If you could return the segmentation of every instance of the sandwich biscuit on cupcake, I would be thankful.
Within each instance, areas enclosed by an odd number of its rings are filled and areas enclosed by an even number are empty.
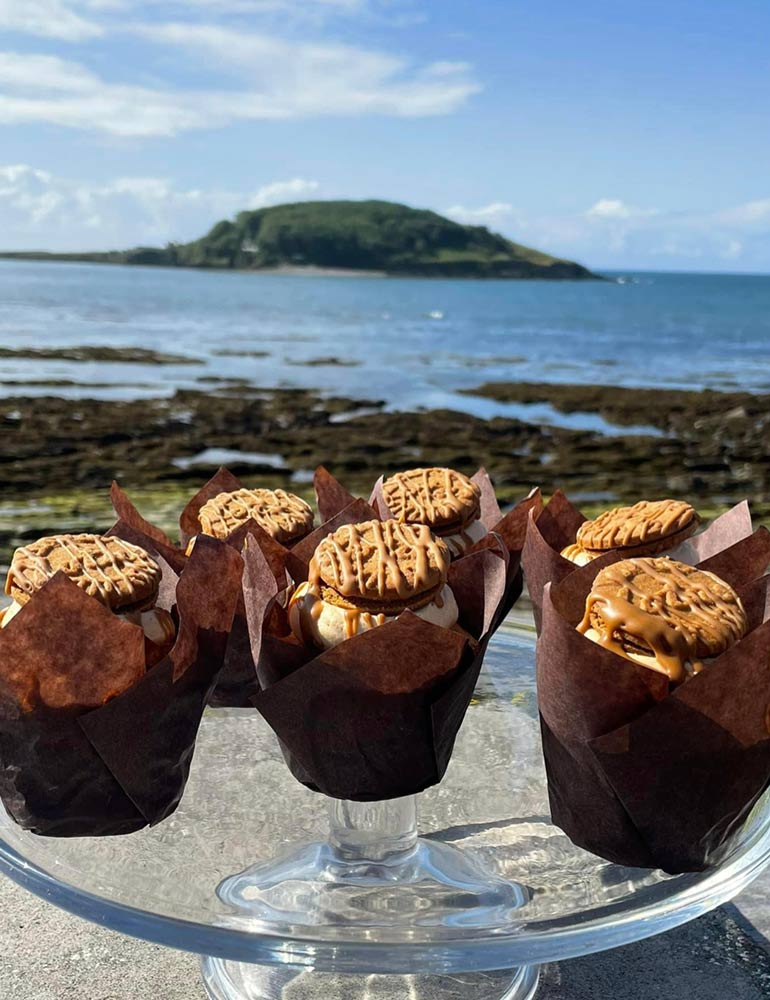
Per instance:
[[[66,534],[45,537],[20,548],[14,552],[4,591],[14,600],[2,615],[0,627],[6,628],[41,589],[58,573],[63,573],[81,589],[126,621],[141,628],[145,636],[145,649],[148,667],[158,663],[173,647],[176,635],[174,620],[168,611],[156,606],[162,574],[159,564],[143,549],[116,536],[104,536],[93,534]]]
[[[233,491],[220,493],[203,504],[198,514],[201,533],[224,541],[237,529],[252,519],[280,544],[290,546],[299,541],[313,530],[314,516],[312,508],[301,498],[284,490],[256,489],[243,488]],[[193,536],[187,548],[187,554],[191,553],[195,540]]]
[[[414,469],[396,474],[382,481],[382,496],[392,517],[401,522],[427,525],[433,534],[441,538],[453,558],[460,557],[488,533],[481,519],[481,491],[478,484],[463,474],[448,468],[432,467]]]
[[[430,623],[449,629],[458,622],[458,606],[447,579],[451,556],[444,540],[435,536],[425,524],[408,524],[393,520],[371,520],[360,523],[344,525],[320,542],[309,564],[308,580],[297,587],[289,604],[289,622],[293,633],[301,642],[328,649],[364,632],[393,620],[407,610]]]
[[[690,504],[679,500],[666,499],[657,501],[642,500],[631,506],[618,507],[604,512],[595,519],[586,521],[578,529],[575,542],[562,549],[560,553],[562,557],[580,566],[610,551],[619,551],[630,557],[651,556],[675,547],[688,538],[696,531],[700,523],[700,517]]]
[[[748,629],[748,620],[740,598],[729,584],[710,572],[663,557],[626,559],[605,567],[597,574],[586,600],[584,617],[576,628],[588,638],[620,656],[665,675],[674,684],[682,683],[699,672],[707,661],[720,655],[743,637]]]

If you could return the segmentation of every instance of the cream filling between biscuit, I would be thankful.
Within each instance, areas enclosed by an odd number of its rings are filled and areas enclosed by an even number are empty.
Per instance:
[[[154,608],[147,611],[139,612],[116,613],[118,617],[141,628],[148,640],[162,646],[175,637],[176,629],[171,615],[165,610],[158,608]]]
[[[574,543],[561,550],[560,555],[565,559],[578,566],[582,566],[586,565],[597,557],[589,553],[578,543]]]
[[[653,653],[646,654],[622,648],[613,645],[612,651],[621,656],[642,666],[662,674],[671,680],[670,672],[656,657]],[[705,661],[701,660],[695,661],[688,660],[682,664],[686,677],[690,677],[699,672],[702,668]],[[600,645],[605,645],[599,633],[592,627],[582,634],[587,638]]]
[[[156,608],[147,611],[139,612],[116,613],[117,616],[142,629],[146,638],[150,641],[159,645],[164,645],[175,637],[176,631],[172,617],[166,610]],[[15,601],[3,613],[0,622],[0,628],[5,628],[24,607]]]
[[[437,535],[448,547],[453,558],[459,558],[470,548],[482,539],[488,534],[487,529],[481,521],[477,519],[458,532],[447,535]]]
[[[2,613],[0,617],[0,628],[6,627],[10,622],[22,609],[22,605],[15,601],[13,601]]]
[[[323,649],[329,649],[354,636],[391,621],[395,621],[398,616],[388,616],[384,614],[373,614],[356,609],[346,609],[325,601],[317,595],[308,582],[303,582],[297,587],[289,607],[289,622],[295,636],[303,642],[309,642]],[[430,623],[447,629],[456,624],[459,614],[457,602],[451,589],[446,583],[433,600],[428,604],[414,611],[415,615]]]

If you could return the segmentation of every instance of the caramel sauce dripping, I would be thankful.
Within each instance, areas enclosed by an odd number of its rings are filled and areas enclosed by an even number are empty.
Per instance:
[[[337,608],[344,614],[344,624],[345,638],[349,639],[358,634],[360,622],[368,629],[384,624],[387,618],[384,613],[374,614],[364,610],[353,608]],[[289,602],[289,609],[310,594],[316,599],[310,609],[310,616],[312,620],[317,622],[323,613],[324,605],[319,586],[306,582],[296,589]],[[299,615],[299,626],[302,633],[303,643],[308,641],[302,626],[302,616]]]
[[[591,614],[596,610],[604,627],[596,629],[600,645],[620,655],[627,653],[620,636],[621,632],[650,650],[661,671],[674,683],[680,683],[701,670],[703,665],[697,657],[699,633],[706,633],[724,648],[744,635],[747,625],[741,601],[723,581],[701,570],[702,575],[710,578],[715,586],[706,586],[702,579],[694,580],[690,568],[665,558],[625,560],[605,568],[598,574],[586,603],[585,614],[577,629],[584,634],[594,627]],[[642,589],[634,580],[642,574],[656,584],[652,592]]]

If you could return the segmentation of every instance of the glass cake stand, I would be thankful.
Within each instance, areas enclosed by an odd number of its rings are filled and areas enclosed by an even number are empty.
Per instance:
[[[692,919],[734,896],[756,877],[770,859],[770,804],[763,799],[718,865],[704,873],[671,877],[658,872],[617,867],[576,848],[549,820],[544,771],[540,752],[534,677],[534,631],[527,613],[518,609],[492,641],[475,700],[469,710],[444,782],[419,796],[421,838],[417,838],[414,799],[368,804],[331,802],[303,788],[289,774],[272,733],[256,713],[246,710],[210,710],[204,719],[187,793],[176,815],[158,827],[123,838],[71,840],[42,839],[18,829],[4,814],[0,822],[0,868],[22,885],[60,907],[121,932],[202,955],[203,982],[211,1000],[309,1000],[316,997],[429,1000],[522,1000],[536,994],[539,964],[608,949],[662,932]]]

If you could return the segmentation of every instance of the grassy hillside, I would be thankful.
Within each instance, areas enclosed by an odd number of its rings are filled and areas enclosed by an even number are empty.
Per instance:
[[[302,266],[377,271],[395,275],[414,276],[579,279],[597,277],[580,265],[515,243],[482,227],[461,225],[432,212],[394,203],[375,201],[326,201],[294,203],[239,213],[234,220],[219,221],[204,237],[186,244],[170,244],[164,248],[142,248],[98,254],[3,254],[18,259],[76,260],[93,262],[252,270]]]

